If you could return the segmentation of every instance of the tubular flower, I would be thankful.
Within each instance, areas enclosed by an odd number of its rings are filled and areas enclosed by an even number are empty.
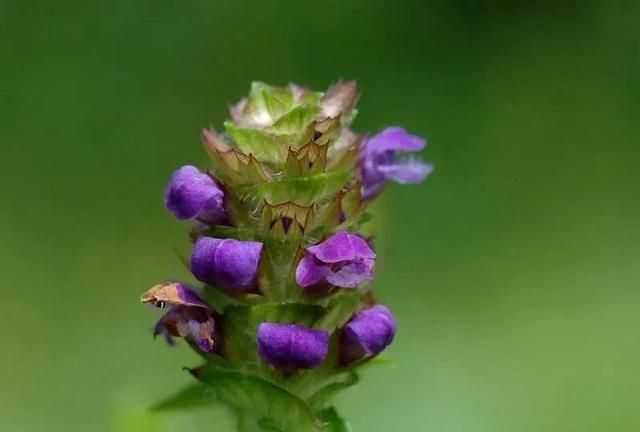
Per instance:
[[[206,172],[188,164],[174,172],[165,191],[165,206],[180,220],[192,219],[195,226],[189,231],[192,244],[187,266],[201,285],[195,290],[182,283],[158,284],[142,296],[142,301],[168,310],[155,325],[154,335],[164,335],[168,341],[183,337],[202,359],[202,365],[189,370],[198,381],[158,406],[167,408],[184,407],[220,400],[233,408],[243,432],[274,430],[285,432],[326,432],[350,428],[329,404],[334,392],[357,383],[359,366],[391,344],[397,326],[388,308],[378,305],[368,283],[374,280],[375,256],[368,207],[387,182],[418,183],[432,170],[430,165],[404,157],[425,148],[425,141],[395,126],[369,138],[350,129],[359,93],[355,81],[340,81],[323,93],[292,84],[280,87],[254,82],[248,95],[230,107],[230,119],[223,123],[224,130],[204,129],[201,141],[211,160]]]
[[[354,318],[345,325],[342,331],[342,337],[340,347],[340,356],[342,364],[348,364],[355,361],[371,357],[376,355],[383,351],[393,340],[396,330],[396,323],[394,318],[388,308],[382,305],[376,305],[358,313]]]
[[[293,324],[262,323],[258,326],[257,341],[258,352],[264,361],[278,368],[286,370],[303,369],[311,369],[317,367],[326,357],[329,344],[329,335],[327,331],[307,328],[299,325]]]
[[[225,217],[224,202],[223,204],[224,193],[209,176],[201,172],[194,166],[186,165],[174,172],[165,191],[165,207],[181,220],[192,219],[196,218],[205,223],[214,224],[222,222]]]
[[[296,271],[296,280],[299,286],[305,289],[317,287],[327,284],[345,288],[356,288],[361,284],[372,280],[375,260],[375,253],[363,239],[356,235],[341,231],[321,243],[307,248],[307,254],[300,262]]]
[[[402,153],[412,153],[422,150],[426,145],[426,141],[419,137],[409,134],[403,129],[399,127],[390,127],[366,140],[362,156],[363,198],[368,199],[378,195],[388,180],[403,184],[416,183],[422,182],[433,169],[432,165],[411,159],[403,160],[398,159],[398,155]]]
[[[231,239],[222,239],[207,237],[201,237],[196,242],[193,248],[190,264],[194,276],[199,280],[210,284],[243,292],[250,292],[257,289],[257,275],[259,262],[263,246],[262,243],[251,241],[242,241]]]

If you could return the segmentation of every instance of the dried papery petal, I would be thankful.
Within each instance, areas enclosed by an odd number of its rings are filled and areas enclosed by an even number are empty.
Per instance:
[[[172,305],[198,307],[210,309],[210,308],[193,289],[184,284],[176,282],[168,282],[170,283],[157,284],[147,291],[141,296],[141,302],[145,303],[149,303],[161,308],[165,305]]]
[[[174,282],[156,285],[142,295],[140,300],[144,303],[148,303],[160,308],[170,305],[171,307],[159,320],[154,328],[154,336],[162,334],[170,344],[174,344],[173,337],[179,337],[186,338],[204,352],[211,352],[215,344],[215,331],[214,312],[212,308],[204,302],[196,292],[185,284]]]
[[[338,83],[330,88],[320,102],[322,110],[322,116],[330,118],[335,118],[343,114],[350,112],[355,104],[358,96],[358,91],[356,81],[344,81]]]

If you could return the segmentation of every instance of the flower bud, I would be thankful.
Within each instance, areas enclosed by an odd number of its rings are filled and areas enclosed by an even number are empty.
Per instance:
[[[327,284],[345,288],[357,288],[361,283],[373,280],[373,270],[375,262],[375,254],[366,242],[360,237],[342,230],[319,244],[307,248],[307,254],[300,262],[296,270],[296,280],[299,286],[309,290],[321,287]]]
[[[194,166],[186,165],[174,172],[165,191],[165,207],[179,219],[184,220],[196,218],[208,224],[217,224],[223,222],[225,218],[224,200],[224,193],[216,184],[210,176],[201,172]]]
[[[423,181],[432,170],[432,165],[416,160],[398,160],[396,156],[400,153],[415,152],[422,150],[426,144],[425,140],[417,136],[408,134],[405,130],[399,127],[391,127],[369,138],[364,145],[361,159],[363,187],[362,195],[364,199],[370,199],[379,194],[388,180],[403,184],[416,183]]]
[[[393,340],[396,329],[396,323],[394,318],[388,308],[382,305],[377,305],[360,312],[345,325],[342,331],[342,336],[340,344],[340,359],[342,364],[348,364],[355,361],[371,357],[376,355],[383,351]]]
[[[232,239],[222,239],[207,237],[201,237],[195,242],[190,261],[190,267],[192,272],[197,279],[205,283],[246,293],[257,291],[257,275],[263,244],[255,241],[243,241]]]
[[[258,352],[263,360],[277,368],[285,370],[304,369],[311,369],[317,367],[325,358],[328,352],[329,338],[328,332],[324,330],[313,329],[294,324],[261,323],[258,327],[257,338]]]
[[[215,342],[215,324],[212,309],[200,298],[198,294],[186,285],[178,283],[156,285],[144,294],[140,300],[144,303],[149,303],[159,308],[164,308],[167,304],[172,305],[171,309],[164,315],[160,319],[154,327],[154,336],[162,334],[170,344],[174,344],[173,337],[181,337],[187,339],[203,352],[210,352],[214,350]]]

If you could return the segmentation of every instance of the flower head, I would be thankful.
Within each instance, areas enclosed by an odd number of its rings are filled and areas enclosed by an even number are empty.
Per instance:
[[[296,280],[299,286],[305,289],[317,288],[327,284],[345,288],[355,288],[365,282],[372,280],[375,260],[375,254],[366,242],[360,237],[342,230],[319,244],[307,248],[307,254],[300,262],[296,270]]]
[[[243,241],[232,239],[223,239],[208,237],[200,237],[194,245],[190,261],[191,271],[198,280],[217,286],[241,292],[254,292],[257,288],[257,275],[259,263],[263,247],[263,243],[252,241]]]
[[[349,428],[330,407],[329,399],[336,391],[357,383],[357,368],[391,344],[397,326],[387,307],[377,305],[370,287],[362,286],[373,279],[376,255],[367,231],[368,206],[387,182],[418,183],[432,170],[430,165],[410,158],[425,147],[425,141],[396,126],[371,136],[351,130],[359,94],[355,81],[339,81],[321,93],[293,84],[280,87],[254,82],[248,95],[230,108],[230,118],[222,124],[223,129],[207,128],[202,133],[202,142],[210,158],[210,171],[204,172],[189,164],[174,172],[165,192],[165,206],[179,219],[194,219],[194,226],[189,233],[193,245],[188,266],[217,309],[213,309],[193,290],[182,283],[168,283],[155,286],[144,294],[141,301],[169,309],[155,326],[154,334],[165,336],[169,342],[182,336],[197,353],[205,352],[204,364],[189,371],[203,384],[195,394],[190,387],[186,404],[183,391],[162,406],[197,404],[215,399],[237,408],[241,423],[246,419],[259,419],[262,427],[284,431],[303,431],[329,428],[345,430]]]
[[[182,167],[173,173],[165,192],[165,207],[179,219],[183,220],[196,218],[208,224],[217,224],[225,220],[224,193],[216,184],[210,176],[201,172],[194,166],[187,165]]]
[[[403,184],[422,182],[432,170],[432,165],[415,160],[399,160],[397,157],[399,153],[416,152],[421,150],[426,146],[426,141],[420,137],[408,134],[405,130],[399,127],[390,127],[371,137],[365,142],[361,160],[362,168],[363,190],[362,194],[365,199],[369,199],[379,194],[388,180]]]
[[[312,369],[321,364],[328,352],[329,338],[328,331],[313,329],[294,324],[265,323],[258,325],[257,339],[258,351],[263,360],[277,368],[286,370],[303,369]]]
[[[174,344],[173,337],[181,337],[188,340],[204,352],[212,352],[215,345],[215,323],[212,309],[200,298],[198,294],[186,285],[180,283],[158,284],[142,295],[141,302],[152,304],[162,309],[168,304],[172,306],[170,310],[161,317],[154,328],[154,336],[162,334],[170,344]]]
[[[360,312],[349,322],[343,328],[340,346],[340,351],[341,363],[346,364],[351,363],[354,361],[375,356],[384,350],[393,340],[396,330],[396,323],[394,318],[388,308],[382,305],[377,305]]]

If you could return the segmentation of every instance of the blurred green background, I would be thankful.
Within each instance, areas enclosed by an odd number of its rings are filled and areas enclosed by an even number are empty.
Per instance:
[[[198,361],[183,345],[171,350],[149,336],[156,315],[138,303],[139,294],[159,280],[188,277],[174,251],[187,251],[186,227],[162,209],[162,192],[171,170],[185,163],[207,164],[198,140],[201,127],[222,124],[227,105],[247,92],[252,79],[281,84],[292,81],[322,89],[339,78],[357,79],[363,89],[356,129],[370,132],[395,123],[430,139],[425,158],[435,163],[435,174],[421,187],[390,187],[380,207],[380,266],[376,285],[380,298],[396,312],[401,329],[389,354],[399,367],[367,370],[363,384],[340,397],[338,404],[356,432],[395,431],[461,432],[640,431],[640,263],[640,148],[640,39],[638,2],[577,1],[325,0],[321,1],[173,0],[52,1],[0,0],[0,257],[3,327],[0,354],[0,431],[73,431],[144,432],[231,430],[230,418],[220,408],[173,416],[146,417],[146,406],[190,380],[180,368]]]

